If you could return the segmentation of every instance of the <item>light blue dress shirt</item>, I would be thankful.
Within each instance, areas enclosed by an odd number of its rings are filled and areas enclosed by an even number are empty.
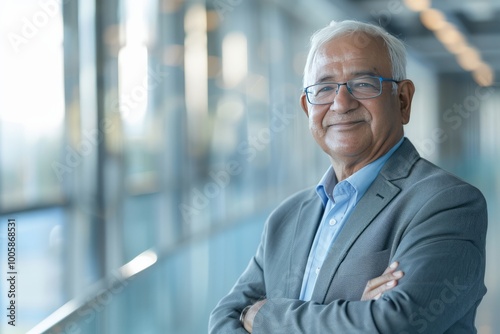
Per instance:
[[[316,188],[316,191],[322,202],[325,209],[322,219],[311,248],[303,278],[300,299],[306,301],[311,300],[315,284],[321,268],[330,248],[356,205],[377,176],[385,163],[403,142],[404,136],[394,147],[383,156],[367,165],[344,180],[338,183],[332,167],[329,168]]]

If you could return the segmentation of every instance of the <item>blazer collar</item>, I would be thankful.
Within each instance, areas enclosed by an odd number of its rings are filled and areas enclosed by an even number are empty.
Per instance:
[[[382,169],[380,173],[382,175],[389,181],[391,181],[407,177],[410,172],[412,167],[418,159],[421,159],[419,154],[409,139],[405,138],[401,145],[388,160]]]

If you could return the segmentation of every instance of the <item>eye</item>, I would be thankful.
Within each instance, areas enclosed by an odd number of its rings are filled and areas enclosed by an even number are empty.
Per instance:
[[[358,89],[378,89],[377,85],[375,85],[373,81],[367,80],[360,80],[362,81],[358,81],[352,82],[351,87],[351,88],[355,90]]]
[[[332,85],[322,85],[317,87],[316,95],[320,94],[324,94],[328,93],[333,90],[335,90],[335,87]]]

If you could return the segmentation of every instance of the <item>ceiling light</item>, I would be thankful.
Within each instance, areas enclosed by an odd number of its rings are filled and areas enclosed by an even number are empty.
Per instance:
[[[409,8],[412,10],[417,12],[422,11],[429,8],[430,6],[430,0],[404,0],[404,2],[408,8]]]
[[[478,51],[475,49],[471,47],[467,47],[465,50],[457,55],[457,60],[460,66],[464,69],[468,71],[471,71],[477,69],[482,64],[481,57]]]
[[[436,36],[442,43],[446,45],[450,45],[455,44],[460,42],[465,39],[464,38],[460,32],[459,32],[455,26],[449,23],[444,23],[441,29],[434,31],[434,32]]]
[[[455,54],[458,63],[465,71],[473,71],[473,75],[474,79],[479,85],[486,86],[492,85],[494,81],[494,72],[491,67],[481,60],[481,55],[478,50],[469,46],[466,37],[452,24],[447,21],[445,15],[440,11],[436,9],[430,8],[430,0],[404,0],[404,4],[412,10],[420,13],[421,24],[434,33],[436,37],[450,53]],[[491,12],[491,8],[485,5],[481,7],[482,13]]]
[[[482,62],[481,62],[479,66],[474,70],[472,74],[475,81],[481,86],[490,86],[493,84],[494,80],[494,73],[490,66]]]
[[[432,31],[435,31],[440,29],[446,24],[446,20],[444,14],[440,11],[435,9],[429,8],[430,9],[426,9],[421,12],[420,17],[422,24],[428,29]]]
[[[451,44],[444,44],[445,48],[451,53],[456,55],[462,53],[469,47],[465,39],[466,38],[463,38]]]

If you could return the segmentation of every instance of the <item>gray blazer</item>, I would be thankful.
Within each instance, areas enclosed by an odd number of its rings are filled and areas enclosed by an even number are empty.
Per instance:
[[[391,157],[355,208],[332,247],[319,274],[311,301],[305,302],[298,299],[309,252],[323,212],[322,204],[313,189],[302,191],[283,202],[268,218],[257,252],[231,291],[217,305],[210,316],[209,333],[220,334],[246,333],[238,320],[242,308],[263,298],[268,299],[255,318],[253,333],[277,334],[308,333],[312,334],[335,333],[454,333],[476,333],[474,322],[477,307],[486,292],[484,283],[485,265],[485,241],[487,225],[486,202],[479,190],[421,158],[409,140],[405,139],[402,145]],[[367,281],[380,275],[392,261],[398,261],[405,274],[397,286],[377,300],[360,301]]]

